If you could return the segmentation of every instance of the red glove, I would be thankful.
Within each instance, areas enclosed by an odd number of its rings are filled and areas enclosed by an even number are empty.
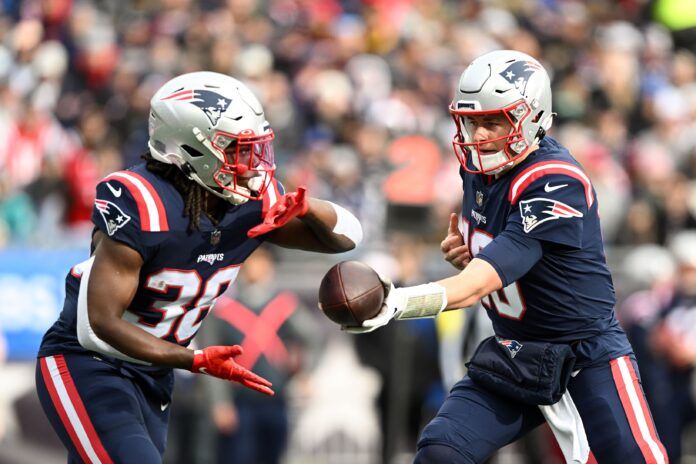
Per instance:
[[[228,380],[240,383],[247,387],[270,396],[274,396],[274,391],[270,388],[272,384],[268,381],[236,363],[233,358],[242,354],[242,347],[238,345],[232,346],[211,346],[194,352],[194,359],[191,371],[195,373],[201,373]]]
[[[262,223],[250,229],[247,234],[249,238],[253,238],[281,227],[288,223],[293,217],[302,217],[307,213],[309,206],[306,196],[306,187],[300,186],[296,192],[285,194],[272,206],[266,215]]]

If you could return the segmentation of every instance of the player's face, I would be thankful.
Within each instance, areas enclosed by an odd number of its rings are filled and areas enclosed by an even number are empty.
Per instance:
[[[251,133],[232,134],[224,133],[218,133],[213,140],[213,145],[222,152],[224,163],[214,178],[217,184],[224,189],[233,191],[243,196],[247,196],[249,189],[254,191],[253,197],[257,198],[264,192],[274,173],[275,169],[272,141],[275,136],[271,133],[255,136],[252,131],[247,131]],[[243,188],[238,191],[237,187]]]
[[[494,114],[490,115],[468,116],[464,118],[471,135],[474,142],[481,142],[480,149],[482,155],[493,154],[503,150],[507,141],[506,136],[511,133],[512,127],[508,119],[502,114]],[[487,141],[491,142],[485,143]]]
[[[238,174],[244,176],[248,169],[252,171],[259,170],[266,170],[273,167],[273,155],[270,139],[262,142],[252,142],[233,140],[224,150],[225,158],[227,163],[234,165],[242,172]],[[253,172],[248,175],[253,175]]]

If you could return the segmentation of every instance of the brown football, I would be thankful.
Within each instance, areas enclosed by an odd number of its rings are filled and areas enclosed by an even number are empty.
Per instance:
[[[345,261],[337,264],[330,269],[322,279],[319,290],[319,307],[329,319],[341,325],[358,326],[364,321],[378,315],[384,300],[384,291],[382,283],[377,273],[370,267],[360,261]]]

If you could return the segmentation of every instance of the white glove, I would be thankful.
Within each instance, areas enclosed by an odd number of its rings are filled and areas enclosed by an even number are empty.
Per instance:
[[[361,326],[342,326],[342,330],[354,334],[369,333],[389,323],[401,310],[400,303],[403,299],[399,295],[399,289],[396,289],[389,278],[379,275],[384,288],[385,296],[380,312],[372,318],[364,321]]]

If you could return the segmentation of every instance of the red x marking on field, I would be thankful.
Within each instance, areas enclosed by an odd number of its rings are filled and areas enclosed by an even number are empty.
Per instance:
[[[242,345],[244,353],[235,360],[246,369],[253,369],[261,354],[265,355],[269,362],[277,367],[287,364],[288,354],[285,345],[278,335],[278,331],[298,306],[297,298],[292,293],[284,292],[279,294],[268,303],[258,315],[241,303],[233,299],[223,298],[216,304],[214,311],[215,316],[224,320],[244,334]]]

